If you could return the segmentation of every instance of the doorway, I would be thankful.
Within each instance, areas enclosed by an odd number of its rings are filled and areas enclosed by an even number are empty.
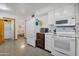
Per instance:
[[[4,21],[4,39],[12,39],[12,30],[11,25],[12,27],[11,21]]]
[[[4,21],[4,39],[10,39],[15,40],[15,19],[11,18],[4,17],[3,19]]]

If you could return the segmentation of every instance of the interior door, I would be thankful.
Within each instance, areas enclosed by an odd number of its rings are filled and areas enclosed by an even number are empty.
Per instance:
[[[0,43],[1,45],[4,41],[4,21],[0,19]]]
[[[26,34],[27,40],[27,44],[29,44],[35,47],[35,37],[34,24],[34,18],[32,21],[32,19],[26,22]]]

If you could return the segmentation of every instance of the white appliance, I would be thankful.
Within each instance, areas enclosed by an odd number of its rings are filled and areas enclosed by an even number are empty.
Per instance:
[[[73,26],[75,23],[75,17],[69,17],[71,18],[67,18],[56,20],[56,26]]]
[[[76,55],[76,49],[75,49],[76,46],[74,45],[77,44],[75,43],[76,42],[76,38],[75,38],[75,22],[74,19],[71,19],[72,21],[69,20],[59,20],[59,21],[56,21],[56,30],[55,30],[55,35],[54,35],[54,47],[52,49],[53,49],[52,52],[52,54],[57,56],[75,56]],[[74,22],[73,21],[74,21]]]
[[[69,34],[63,34],[63,33],[60,35],[56,35],[54,39],[54,50],[56,51],[55,55],[62,56],[60,55],[64,55],[67,56],[65,55],[70,56],[75,56],[75,36],[76,35],[72,34],[67,35]],[[59,34],[60,34],[60,33],[59,32]]]
[[[36,37],[35,30],[35,20],[36,19],[33,18],[29,19],[26,23],[26,39],[27,37],[26,41],[27,39],[27,44],[32,45],[34,48],[35,46]]]
[[[45,49],[51,52],[52,48],[52,41],[53,33],[45,33]]]

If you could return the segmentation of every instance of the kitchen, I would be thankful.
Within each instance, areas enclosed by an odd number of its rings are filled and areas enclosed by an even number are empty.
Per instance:
[[[67,4],[61,3],[63,4],[55,4],[57,3],[54,4],[50,6],[48,6],[44,8],[37,10],[36,13],[31,16],[27,17],[26,22],[26,36],[27,44],[32,46],[36,48],[37,47],[38,47],[49,52],[50,53],[52,54],[50,55],[59,56],[79,56],[79,48],[78,43],[79,45],[79,39],[78,41],[79,37],[79,25],[78,27],[79,23],[79,16],[78,18],[79,14],[79,10],[78,12],[79,8],[79,4],[75,3],[69,3],[71,4],[65,3]]]

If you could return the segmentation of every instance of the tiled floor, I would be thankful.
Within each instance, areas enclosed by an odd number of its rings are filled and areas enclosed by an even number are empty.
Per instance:
[[[51,56],[51,54],[46,51],[43,50],[39,48],[35,48],[26,44],[25,39],[21,38],[22,39],[14,40],[5,40],[5,43],[4,44],[0,46],[0,56]]]

